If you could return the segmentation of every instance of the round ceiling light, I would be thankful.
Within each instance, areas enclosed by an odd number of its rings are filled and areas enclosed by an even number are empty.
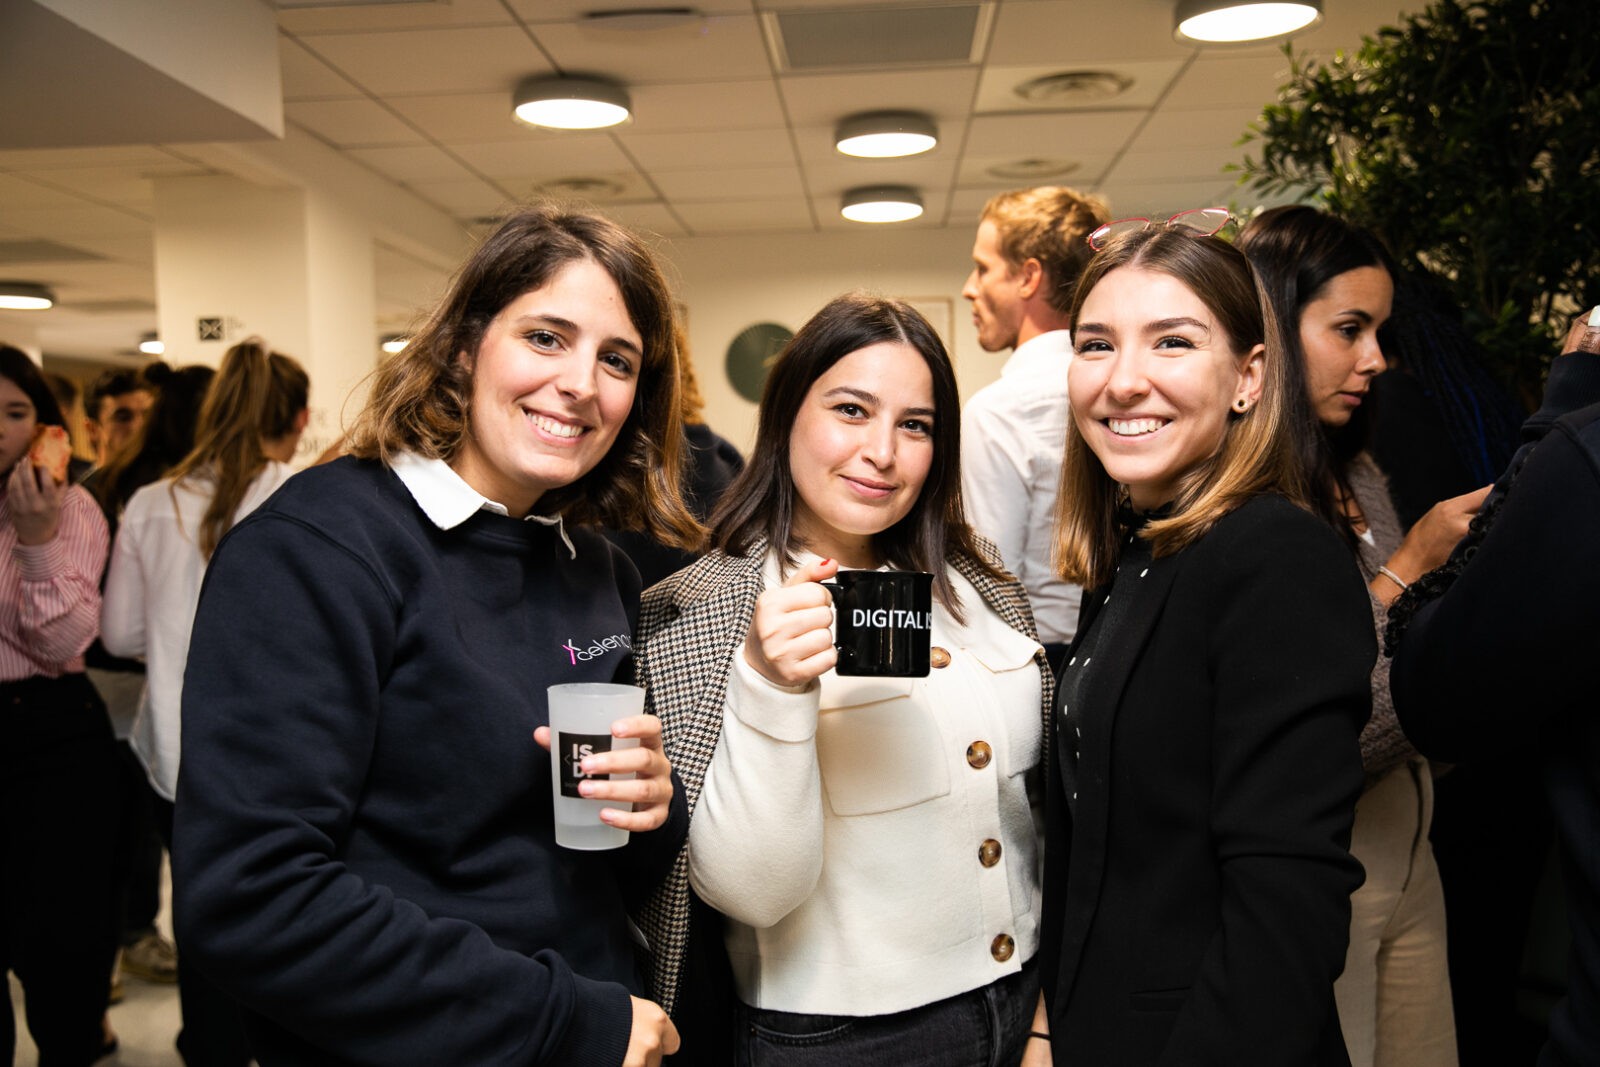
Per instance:
[[[55,296],[51,290],[40,284],[25,282],[0,282],[0,309],[9,310],[42,310],[51,308],[55,303]]]
[[[1176,10],[1174,36],[1179,42],[1197,44],[1253,43],[1283,38],[1317,25],[1322,19],[1321,0],[1279,0],[1275,3],[1256,0],[1179,0]]]
[[[836,129],[836,149],[842,154],[865,158],[892,158],[916,155],[929,151],[937,145],[937,128],[932,119],[920,113],[887,111],[862,114],[843,120]]]
[[[142,354],[159,357],[165,354],[165,346],[156,333],[150,332],[143,335],[139,343],[138,349]]]
[[[617,125],[631,118],[631,104],[626,90],[616,83],[597,78],[553,76],[536,76],[521,81],[513,95],[513,113],[517,119],[528,124],[545,128],[572,130],[599,129]]]
[[[907,186],[880,186],[853,189],[845,193],[841,205],[841,216],[851,221],[876,224],[908,221],[922,215],[924,210],[921,198],[917,191]]]

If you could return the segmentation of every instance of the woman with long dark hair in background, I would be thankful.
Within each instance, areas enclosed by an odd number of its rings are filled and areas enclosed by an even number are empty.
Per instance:
[[[1300,366],[1315,425],[1298,427],[1316,509],[1344,537],[1367,579],[1374,627],[1381,634],[1390,605],[1408,584],[1443,563],[1480,505],[1489,487],[1438,503],[1408,531],[1403,531],[1384,477],[1367,451],[1367,390],[1387,365],[1379,340],[1392,306],[1395,267],[1375,235],[1308,206],[1269,209],[1249,223],[1238,240],[1284,325],[1292,353]],[[1355,1067],[1401,1062],[1410,1067],[1455,1067],[1457,1051],[1447,964],[1445,903],[1429,839],[1433,794],[1433,769],[1403,735],[1389,694],[1389,658],[1379,656],[1372,674],[1373,714],[1360,735],[1365,783],[1357,807],[1350,849],[1366,870],[1366,881],[1353,895],[1351,938],[1345,967],[1335,987],[1343,1032]]]
[[[0,590],[0,850],[7,872],[0,880],[0,973],[14,972],[22,983],[28,1025],[44,1066],[84,1067],[115,1048],[115,1039],[102,1029],[117,938],[113,868],[118,822],[116,748],[103,703],[84,674],[83,656],[99,624],[100,582],[109,544],[106,524],[92,498],[81,487],[64,485],[28,456],[40,427],[63,427],[62,415],[38,367],[19,349],[0,345]],[[0,1055],[10,1064],[15,1042],[13,1015],[8,1008],[0,1022]]]

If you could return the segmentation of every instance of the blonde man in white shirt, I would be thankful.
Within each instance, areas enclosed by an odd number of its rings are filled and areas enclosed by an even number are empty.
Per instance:
[[[1072,348],[1066,317],[1079,274],[1092,254],[1085,237],[1110,217],[1104,201],[1060,185],[1000,193],[984,206],[972,254],[974,265],[962,293],[971,302],[979,342],[987,352],[1013,351],[998,379],[969,398],[962,412],[962,491],[973,528],[996,543],[1005,566],[1017,575],[1028,593],[1046,652],[1055,668],[1075,632],[1081,589],[1057,577],[1050,558],[1054,511],[1068,416],[1066,377]]]

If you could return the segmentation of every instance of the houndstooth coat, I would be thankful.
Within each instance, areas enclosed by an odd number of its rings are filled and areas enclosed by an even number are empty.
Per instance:
[[[758,541],[747,556],[731,557],[716,551],[650,588],[644,593],[636,643],[637,683],[646,689],[646,709],[662,718],[666,754],[683,784],[691,818],[720,735],[732,657],[742,645],[752,619],[756,600],[765,587],[762,574],[767,544]],[[690,928],[689,848],[685,843],[667,877],[647,901],[637,918],[651,945],[651,997],[671,1014],[676,1003]],[[1035,622],[1024,589],[1015,577],[995,578],[970,556],[952,552],[946,563],[970,582],[990,609],[1015,630],[1037,641]],[[1041,713],[1047,750],[1055,682],[1042,649],[1034,656],[1042,676]],[[990,542],[979,537],[979,549],[998,567],[998,556]],[[1041,754],[1039,768],[1049,767],[1047,751]]]

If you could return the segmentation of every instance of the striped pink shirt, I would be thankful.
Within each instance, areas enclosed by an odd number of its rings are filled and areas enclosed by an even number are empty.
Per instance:
[[[0,486],[0,681],[15,681],[38,675],[56,677],[84,670],[83,654],[98,632],[100,601],[99,581],[108,556],[110,534],[98,506],[84,489],[74,486],[64,490],[57,536],[45,545],[19,545],[5,492]]]

